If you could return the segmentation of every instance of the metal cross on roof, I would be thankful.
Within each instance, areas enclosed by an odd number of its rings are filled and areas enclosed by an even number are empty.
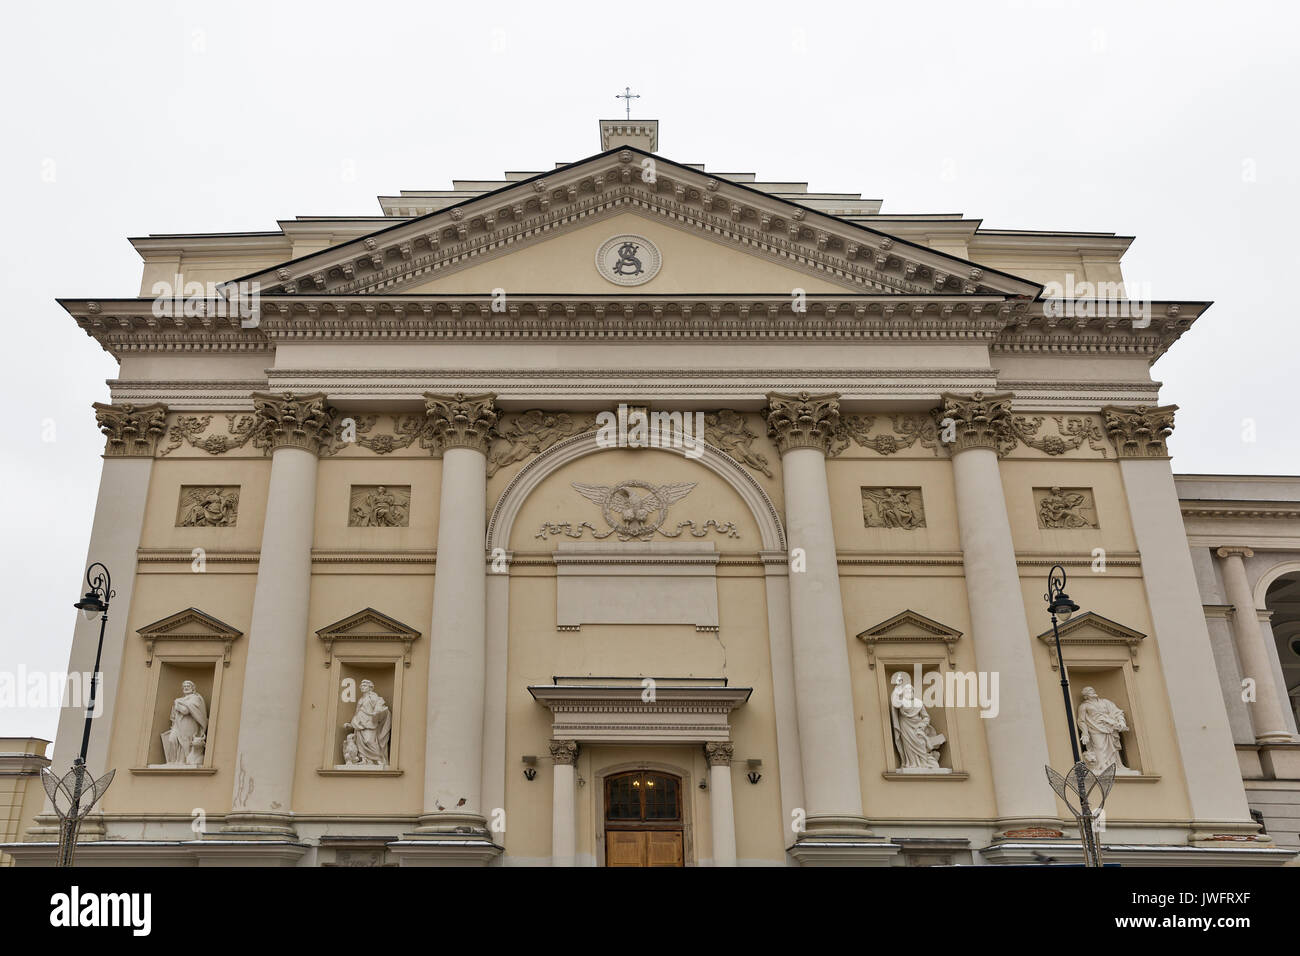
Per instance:
[[[630,100],[634,98],[640,98],[640,94],[630,94],[630,86],[625,88],[624,94],[616,94],[616,98],[620,98],[625,100],[626,112],[626,118],[630,120]]]

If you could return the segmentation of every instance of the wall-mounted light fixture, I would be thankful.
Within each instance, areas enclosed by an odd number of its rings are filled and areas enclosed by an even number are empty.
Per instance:
[[[751,784],[756,784],[761,780],[762,776],[760,769],[762,766],[762,760],[757,758],[747,760],[748,771],[746,776]]]
[[[538,758],[534,755],[524,755],[521,760],[525,765],[524,774],[525,778],[530,781],[534,780],[537,774],[536,766]]]

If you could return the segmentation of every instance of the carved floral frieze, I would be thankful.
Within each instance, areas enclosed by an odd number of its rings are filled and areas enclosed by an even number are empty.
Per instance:
[[[974,398],[939,407],[933,413],[843,414],[834,396],[779,396],[765,411],[769,427],[768,436],[777,446],[796,447],[805,442],[824,449],[828,458],[841,457],[853,446],[886,457],[914,448],[930,450],[935,456],[942,454],[941,424],[951,418],[960,442],[988,442],[1003,457],[1022,445],[1049,456],[1060,456],[1084,447],[1107,458],[1106,436],[1098,415],[1010,415],[999,401],[995,425],[977,415],[968,423],[959,416],[973,408]],[[492,403],[491,416],[473,410],[469,398],[452,396],[432,397],[427,414],[334,415],[317,449],[322,457],[335,456],[352,446],[380,456],[416,446],[439,458],[449,442],[485,447],[488,477],[546,451],[565,438],[597,430],[597,415],[541,409],[502,413]],[[253,414],[225,414],[225,430],[212,430],[218,415],[176,415],[156,453],[162,458],[187,445],[214,457],[249,446],[267,453],[272,447],[272,422]],[[704,440],[752,471],[773,478],[773,461],[763,451],[746,412],[725,408],[705,413]],[[1111,421],[1127,422],[1137,416],[1130,410],[1111,410]],[[462,413],[461,421],[446,416]],[[1149,447],[1164,447],[1157,439]],[[979,406],[995,407],[988,400]]]

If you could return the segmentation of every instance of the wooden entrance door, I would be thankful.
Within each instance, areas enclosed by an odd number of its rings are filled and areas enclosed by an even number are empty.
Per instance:
[[[684,867],[684,854],[681,779],[675,776],[651,771],[634,771],[606,778],[605,791],[606,866],[657,867]]]

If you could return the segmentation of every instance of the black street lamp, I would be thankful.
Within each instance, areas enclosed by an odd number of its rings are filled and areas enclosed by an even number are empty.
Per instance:
[[[1062,565],[1054,565],[1048,574],[1048,592],[1044,596],[1051,617],[1057,662],[1061,677],[1061,685],[1074,764],[1072,768],[1073,782],[1069,783],[1049,767],[1045,768],[1050,782],[1078,819],[1085,865],[1091,867],[1101,867],[1100,848],[1093,830],[1093,816],[1088,800],[1088,792],[1096,785],[1101,784],[1103,803],[1113,778],[1114,770],[1113,766],[1100,778],[1091,772],[1082,759],[1072,706],[1067,669],[1062,655],[1058,622],[1066,623],[1079,606],[1073,602],[1065,591],[1066,573]],[[1077,810],[1066,797],[1067,789],[1078,796],[1079,804]]]
[[[115,771],[110,771],[97,781],[88,776],[86,764],[100,671],[103,645],[110,601],[116,595],[111,586],[111,577],[105,565],[96,561],[85,572],[89,591],[73,606],[82,611],[88,621],[93,621],[96,614],[100,615],[100,628],[94,668],[91,674],[89,695],[80,750],[70,772],[60,779],[47,769],[42,769],[42,781],[61,822],[57,866],[72,867],[79,823],[103,794],[113,778]],[[59,793],[65,796],[70,804],[66,810],[60,807],[56,798]]]

